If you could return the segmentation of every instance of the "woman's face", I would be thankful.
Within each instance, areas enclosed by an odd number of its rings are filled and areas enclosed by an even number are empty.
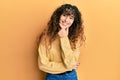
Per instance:
[[[73,24],[74,20],[74,15],[68,15],[62,14],[60,17],[59,24],[62,29],[64,29],[68,28]]]

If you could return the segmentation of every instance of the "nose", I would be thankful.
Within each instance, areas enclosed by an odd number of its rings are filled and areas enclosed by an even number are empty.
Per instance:
[[[67,22],[69,21],[69,17],[67,15],[65,18],[66,23]]]

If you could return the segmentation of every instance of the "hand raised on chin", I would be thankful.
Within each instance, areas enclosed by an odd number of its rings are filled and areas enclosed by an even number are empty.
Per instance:
[[[69,28],[62,28],[58,33],[58,34],[61,38],[66,37],[67,37],[69,32]]]

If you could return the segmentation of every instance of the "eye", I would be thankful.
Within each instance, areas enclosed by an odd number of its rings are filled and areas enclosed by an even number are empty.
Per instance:
[[[62,16],[68,16],[66,14],[62,14]]]
[[[74,17],[72,16],[68,17],[71,19],[74,19]]]
[[[63,16],[66,16],[64,13]]]

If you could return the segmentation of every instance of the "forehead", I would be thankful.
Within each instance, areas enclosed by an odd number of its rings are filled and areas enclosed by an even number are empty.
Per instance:
[[[62,14],[71,16],[75,16],[75,13],[73,9],[71,7],[70,9],[66,8],[67,9],[64,9]]]

